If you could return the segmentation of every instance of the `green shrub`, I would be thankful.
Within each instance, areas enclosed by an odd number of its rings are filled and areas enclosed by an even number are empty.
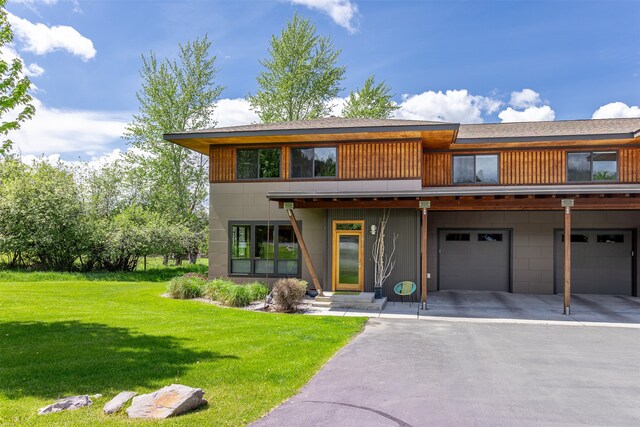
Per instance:
[[[264,283],[260,282],[254,282],[244,285],[247,289],[249,293],[252,302],[253,301],[262,300],[266,297],[269,291],[268,287]]]
[[[172,279],[169,284],[168,292],[172,298],[181,299],[189,299],[202,297],[206,288],[206,280],[200,277],[194,276],[193,275],[189,277],[183,276]]]
[[[218,301],[226,305],[234,307],[243,307],[249,305],[251,302],[265,298],[268,292],[268,288],[263,284],[259,282],[255,282],[244,285],[242,284],[236,284],[230,280],[218,278],[208,282],[204,291],[205,295],[211,299]]]
[[[303,299],[307,289],[307,282],[305,281],[293,278],[285,278],[275,282],[273,289],[273,300],[277,310],[279,311],[288,313],[295,312]]]
[[[231,280],[218,278],[210,281],[207,284],[204,291],[205,295],[212,300],[221,301],[224,295],[228,293],[228,289],[235,285]]]

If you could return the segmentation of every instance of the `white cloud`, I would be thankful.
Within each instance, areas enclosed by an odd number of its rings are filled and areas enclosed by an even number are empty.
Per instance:
[[[539,106],[542,102],[540,96],[540,94],[530,89],[526,88],[521,91],[515,91],[511,93],[511,97],[509,103],[510,106],[516,109],[525,109],[534,106]]]
[[[40,23],[35,24],[27,20],[8,13],[7,16],[15,34],[19,40],[25,44],[24,50],[40,55],[59,50],[64,50],[72,54],[80,57],[84,62],[96,56],[96,51],[91,40],[85,37],[72,27],[68,26],[56,26],[48,27],[47,25]]]
[[[342,116],[343,110],[347,100],[347,98],[336,97],[327,103],[330,107],[330,116],[338,117]]]
[[[293,4],[297,4],[305,6],[311,9],[319,10],[329,15],[334,22],[346,29],[353,34],[356,30],[353,20],[354,21],[358,14],[358,10],[357,5],[348,0],[289,0]]]
[[[403,94],[400,109],[396,111],[395,117],[401,119],[443,121],[461,123],[483,123],[482,114],[494,114],[503,102],[493,98],[469,94],[467,90],[463,90],[448,90],[444,93],[440,91],[428,91],[415,95]]]
[[[222,127],[243,125],[261,122],[260,121],[259,116],[252,110],[248,100],[241,98],[234,99],[222,99],[218,100],[214,113],[217,123],[216,127]]]
[[[54,153],[86,152],[102,153],[113,150],[112,145],[119,140],[123,134],[126,125],[131,118],[130,114],[121,112],[70,110],[63,110],[49,107],[41,103],[38,99],[34,99],[36,114],[32,119],[24,123],[20,129],[9,134],[9,138],[15,143],[14,148],[25,154],[40,155]]]
[[[0,57],[7,62],[12,62],[14,59],[18,59],[22,62],[24,75],[31,77],[35,77],[39,76],[43,74],[45,70],[36,63],[26,64],[24,61],[12,46],[5,45],[0,48]]]
[[[633,118],[640,117],[640,107],[636,106],[629,106],[622,102],[613,102],[600,107],[593,113],[592,117],[593,119],[616,118]]]
[[[553,121],[555,118],[555,113],[549,105],[539,107],[533,106],[527,108],[522,111],[517,111],[510,107],[500,112],[497,116],[504,122],[518,122],[541,121]]]

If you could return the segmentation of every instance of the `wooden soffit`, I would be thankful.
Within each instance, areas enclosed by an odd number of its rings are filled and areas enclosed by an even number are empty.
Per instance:
[[[202,137],[184,138],[166,138],[171,142],[204,154],[208,154],[210,145],[225,146],[272,144],[321,143],[335,142],[366,141],[412,140],[420,139],[424,148],[437,149],[448,148],[455,139],[456,130],[435,130],[421,131],[417,130],[400,131],[370,132],[319,133],[310,134],[306,133],[281,135],[268,135],[236,136],[232,134],[228,136],[212,138]]]
[[[562,210],[561,199],[566,198],[575,199],[574,210],[640,210],[640,194],[612,194],[574,195],[568,194],[559,196],[554,195],[536,196],[471,196],[431,197],[427,199],[430,203],[429,211],[539,211]],[[363,198],[341,199],[311,199],[293,198],[285,201],[294,203],[295,208],[303,209],[307,208],[318,209],[365,209],[369,208],[374,209],[386,208],[395,209],[420,209],[419,204],[422,198],[393,198],[377,199]],[[285,200],[278,200],[281,208]]]

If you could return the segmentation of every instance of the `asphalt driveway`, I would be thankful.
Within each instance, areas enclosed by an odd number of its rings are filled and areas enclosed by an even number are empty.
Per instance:
[[[433,318],[423,320],[371,319],[364,332],[343,349],[294,397],[253,425],[258,426],[363,426],[490,425],[494,426],[551,425],[640,425],[640,329],[632,325],[608,326],[591,326],[580,323],[562,324],[495,323],[479,319],[452,321]]]

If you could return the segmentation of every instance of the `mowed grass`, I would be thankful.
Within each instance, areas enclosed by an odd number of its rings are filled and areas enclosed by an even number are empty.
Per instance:
[[[193,301],[174,300],[160,297],[167,287],[165,282],[104,281],[61,275],[49,280],[33,281],[16,281],[0,275],[0,425],[147,425],[142,421],[128,419],[124,413],[108,416],[102,414],[102,406],[120,391],[131,390],[144,394],[174,382],[204,389],[209,405],[198,412],[163,421],[167,425],[243,425],[255,420],[298,391],[332,355],[362,329],[365,319],[255,313],[238,309],[222,308]],[[104,395],[88,408],[43,416],[37,416],[37,410],[59,397],[98,393]]]

